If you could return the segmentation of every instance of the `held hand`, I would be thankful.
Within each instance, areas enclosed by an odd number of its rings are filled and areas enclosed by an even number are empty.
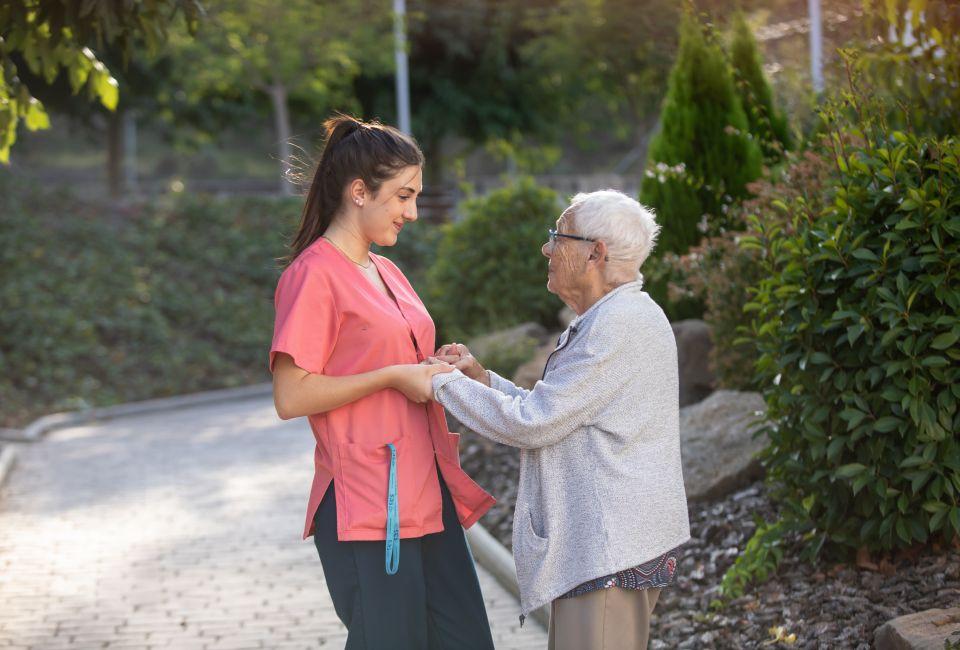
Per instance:
[[[435,358],[440,361],[451,364],[470,378],[483,384],[489,386],[489,376],[485,369],[471,353],[465,344],[451,343],[438,348]]]
[[[460,356],[459,348],[461,344],[453,343],[448,343],[438,348],[434,355],[435,357],[448,356]],[[465,348],[467,346],[462,346]]]
[[[396,366],[396,378],[392,387],[401,392],[410,400],[416,403],[426,403],[434,398],[432,382],[432,378],[435,374],[451,372],[455,369],[451,364],[437,363],[406,364]]]

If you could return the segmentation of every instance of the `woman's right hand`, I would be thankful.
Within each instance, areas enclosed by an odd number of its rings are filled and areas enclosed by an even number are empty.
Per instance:
[[[444,363],[434,364],[406,364],[393,366],[394,372],[394,379],[391,386],[401,392],[410,400],[416,403],[426,403],[434,398],[432,382],[432,377],[437,374],[450,372],[454,370],[454,366]]]

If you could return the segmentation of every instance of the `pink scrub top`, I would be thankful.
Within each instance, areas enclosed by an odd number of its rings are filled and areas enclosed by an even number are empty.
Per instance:
[[[394,389],[384,389],[338,408],[307,417],[316,441],[314,478],[308,502],[304,538],[312,536],[315,513],[332,480],[335,486],[338,537],[339,541],[382,540],[386,538],[388,480],[391,454],[387,442],[396,447],[400,538],[413,538],[443,531],[441,494],[436,471],[438,466],[452,496],[460,522],[465,528],[471,526],[496,502],[460,468],[458,451],[459,435],[448,431],[443,407],[435,401],[417,405]],[[271,372],[277,352],[290,355],[297,366],[310,373],[339,376],[363,373],[396,364],[417,364],[434,351],[435,326],[427,310],[401,271],[387,257],[369,254],[396,301],[383,294],[338,249],[321,237],[307,248],[282,272],[275,295],[276,320],[270,355]]]

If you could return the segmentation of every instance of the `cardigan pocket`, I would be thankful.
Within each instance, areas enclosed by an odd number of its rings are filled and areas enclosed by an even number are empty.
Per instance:
[[[346,443],[339,445],[341,478],[344,488],[344,495],[346,527],[351,530],[386,530],[387,500],[391,455],[387,442],[380,444]],[[402,483],[405,468],[406,444],[403,435],[390,442],[396,447],[398,480]],[[411,521],[407,496],[401,489],[398,495],[400,502],[399,514],[401,528],[417,523]]]
[[[526,509],[526,518],[525,516],[528,531],[535,540],[546,543],[548,540],[545,535],[537,531],[537,527],[533,524],[533,515],[528,506]],[[541,525],[541,530],[543,530],[542,523]]]
[[[534,583],[538,578],[543,579],[542,568],[549,554],[549,539],[538,535],[533,525],[531,514],[528,506],[521,511],[521,518],[519,524],[515,528],[514,548],[516,557],[516,566],[519,583],[523,592],[539,591],[542,586]]]

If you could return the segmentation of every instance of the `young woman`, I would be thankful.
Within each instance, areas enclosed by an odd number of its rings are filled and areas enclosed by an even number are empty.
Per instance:
[[[287,268],[280,278],[275,296],[276,320],[270,355],[276,409],[282,419],[307,416],[316,440],[314,475],[303,538],[313,535],[336,612],[348,630],[347,649],[493,649],[493,645],[476,572],[463,534],[495,501],[459,468],[458,435],[448,432],[442,407],[432,400],[431,376],[453,368],[420,364],[434,350],[435,326],[409,282],[392,262],[369,251],[371,244],[394,246],[402,229],[417,219],[416,200],[422,188],[423,155],[413,139],[388,126],[341,116],[326,121],[327,139],[307,197]]]

